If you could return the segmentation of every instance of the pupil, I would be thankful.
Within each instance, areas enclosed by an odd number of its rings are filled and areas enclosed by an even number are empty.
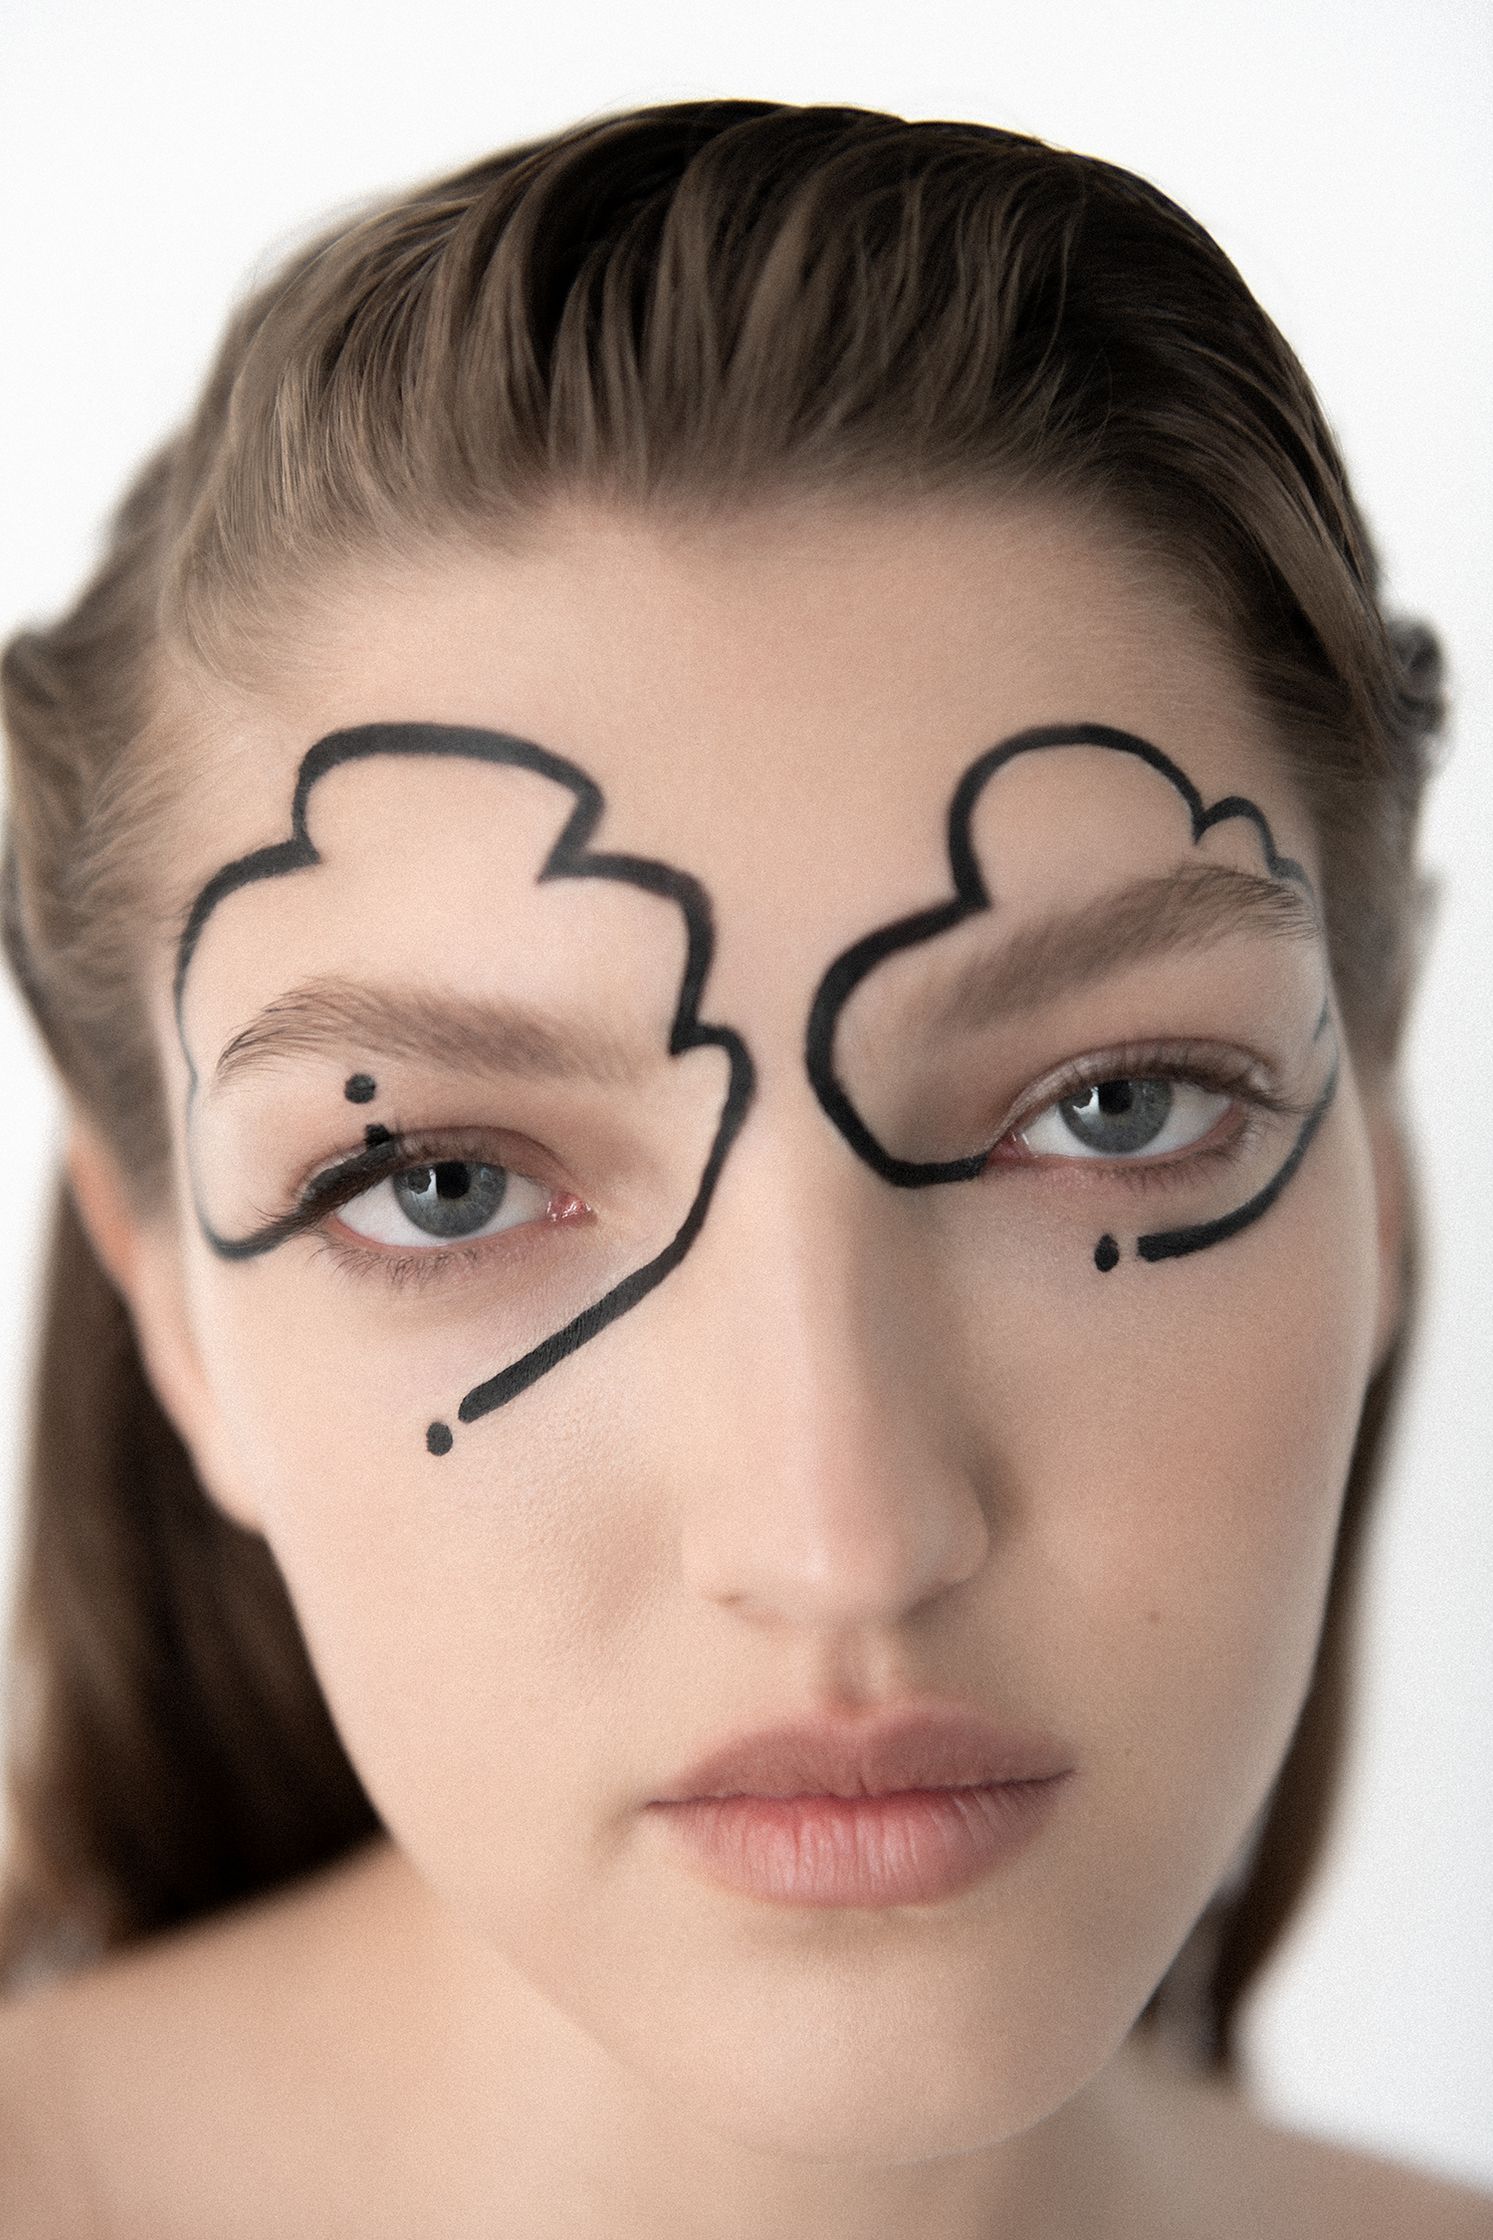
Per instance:
[[[407,1218],[430,1235],[446,1238],[469,1236],[484,1227],[501,1204],[507,1188],[507,1171],[491,1165],[464,1161],[444,1161],[431,1165],[409,1168],[392,1178],[396,1198]]]
[[[1173,1107],[1173,1086],[1168,1080],[1121,1078],[1097,1084],[1061,1102],[1059,1108],[1068,1131],[1087,1147],[1106,1154],[1121,1154],[1146,1148],[1160,1134]]]

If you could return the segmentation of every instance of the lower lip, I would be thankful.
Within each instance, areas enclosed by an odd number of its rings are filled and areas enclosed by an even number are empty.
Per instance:
[[[901,1791],[868,1797],[813,1795],[779,1798],[744,1795],[656,1804],[711,1878],[727,1887],[778,1903],[803,1906],[873,1907],[938,1901],[965,1890],[1026,1846],[1041,1827],[1066,1777],[1062,1775],[976,1787]]]

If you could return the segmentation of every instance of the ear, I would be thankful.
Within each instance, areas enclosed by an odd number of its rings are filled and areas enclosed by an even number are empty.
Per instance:
[[[74,1201],[98,1259],[126,1303],[145,1371],[156,1397],[191,1456],[201,1484],[225,1514],[249,1530],[259,1530],[258,1518],[229,1468],[210,1386],[205,1376],[190,1317],[180,1239],[169,1213],[146,1223],[134,1209],[116,1158],[91,1123],[75,1111],[70,1120],[65,1162]]]
[[[1365,1094],[1365,1109],[1376,1203],[1376,1236],[1379,1277],[1379,1305],[1375,1333],[1373,1373],[1380,1369],[1402,1327],[1408,1304],[1407,1265],[1412,1204],[1408,1151],[1397,1104],[1387,1084]]]

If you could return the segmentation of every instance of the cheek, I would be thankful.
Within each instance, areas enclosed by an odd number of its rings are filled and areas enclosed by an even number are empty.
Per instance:
[[[1143,1997],[1229,1865],[1282,1760],[1311,1674],[1343,1491],[1373,1351],[1377,1277],[1371,1187],[1360,1134],[1345,1119],[1309,1175],[1257,1228],[1187,1262],[1137,1271],[1127,1300],[1110,1291],[1108,1340],[1071,1343],[1056,1389],[1080,1399],[1031,1423],[1024,1458],[1008,1452],[1009,1482],[1033,1488],[1022,1515],[1024,1557],[1013,1555],[1027,1609],[1044,1612],[1043,1673],[1054,1699],[1083,1705],[1095,1828],[1107,1830],[1113,1870],[1097,1875],[1092,1854],[1077,1864],[1064,1896],[1104,1968],[1133,1968]],[[1033,1339],[1062,1361],[1055,1324]]]
[[[207,1275],[201,1318],[219,1415],[239,1481],[250,1487],[341,1735],[382,1816],[413,1853],[517,1895],[526,1878],[541,1884],[573,1834],[590,1736],[598,1737],[589,1793],[605,1797],[609,1768],[600,1744],[645,1576],[656,1577],[662,1559],[616,1460],[626,1417],[607,1375],[606,1334],[465,1433],[449,1456],[431,1456],[421,1433],[437,1399],[464,1375],[471,1333],[369,1345],[363,1315],[337,1316],[320,1286],[298,1281],[288,1259]],[[575,1745],[568,1755],[553,1748],[560,1732]]]
[[[1220,1768],[1231,1755],[1248,1780],[1263,1778],[1282,1748],[1307,1678],[1328,1577],[1340,1505],[1362,1394],[1367,1346],[1360,1316],[1331,1272],[1319,1283],[1306,1268],[1271,1308],[1208,1331],[1207,1317],[1179,1319],[1163,1371],[1144,1380],[1094,1380],[1116,1461],[1109,1466],[1089,1441],[1073,1470],[1090,1491],[1057,1528],[1060,1561],[1076,1607],[1102,1608],[1113,1670],[1118,1633],[1136,1678],[1121,1694],[1138,1758],[1157,1763],[1168,1730]]]

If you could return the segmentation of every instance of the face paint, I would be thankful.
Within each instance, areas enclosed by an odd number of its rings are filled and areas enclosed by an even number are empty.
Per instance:
[[[875,929],[838,955],[822,977],[810,1010],[805,1037],[805,1066],[822,1108],[857,1156],[888,1182],[905,1189],[974,1178],[986,1173],[993,1146],[965,1158],[922,1160],[895,1156],[869,1126],[835,1071],[834,1040],[842,1012],[852,996],[886,960],[938,937],[994,904],[972,842],[971,821],[982,791],[1001,771],[1023,756],[1064,749],[1093,748],[1133,759],[1163,780],[1186,808],[1194,848],[1211,832],[1238,820],[1255,834],[1269,878],[1298,888],[1320,924],[1314,891],[1303,866],[1277,849],[1268,820],[1256,803],[1236,793],[1209,805],[1185,772],[1149,740],[1110,725],[1085,723],[1041,726],[1022,731],[987,750],[966,768],[952,796],[948,814],[948,849],[954,896]],[[1297,1171],[1336,1091],[1339,1068],[1334,1034],[1325,1079],[1304,1117],[1296,1139],[1275,1174],[1244,1202],[1220,1217],[1140,1236],[1133,1255],[1149,1262],[1184,1256],[1235,1236],[1265,1214]],[[1093,1264],[1102,1274],[1114,1271],[1123,1256],[1119,1239],[1106,1232],[1093,1248]],[[1330,1024],[1330,995],[1322,1006],[1311,1041],[1320,1040]]]
[[[1285,1161],[1260,1191],[1230,1213],[1212,1220],[1139,1237],[1136,1247],[1137,1256],[1150,1262],[1181,1256],[1218,1243],[1248,1227],[1270,1207],[1297,1170],[1337,1090],[1339,1064],[1335,1055],[1324,1087],[1307,1116]]]
[[[503,733],[437,724],[368,725],[332,734],[313,744],[299,765],[287,838],[226,863],[201,889],[189,912],[178,947],[174,985],[175,1023],[188,1074],[186,1141],[195,1211],[203,1236],[216,1255],[231,1262],[258,1257],[317,1225],[333,1204],[346,1200],[350,1179],[369,1186],[411,1162],[403,1141],[378,1123],[367,1127],[363,1150],[318,1176],[290,1211],[243,1234],[225,1234],[208,1216],[191,1150],[200,1076],[187,1021],[187,986],[207,930],[220,910],[263,882],[312,874],[325,859],[308,831],[308,813],[317,784],[335,769],[379,759],[463,759],[531,771],[572,795],[562,829],[535,875],[535,883],[561,879],[609,880],[672,901],[684,918],[686,958],[666,1047],[669,1058],[712,1045],[727,1055],[728,1082],[709,1153],[687,1212],[665,1247],[544,1338],[467,1390],[454,1413],[468,1425],[520,1393],[645,1297],[676,1267],[701,1229],[719,1174],[754,1094],[755,1070],[742,1038],[728,1027],[702,1022],[697,1011],[714,949],[710,898],[695,878],[655,859],[591,850],[587,844],[606,806],[601,789],[579,766],[529,741]],[[357,1071],[346,1079],[343,1096],[353,1104],[369,1103],[378,1090],[373,1075]],[[426,1428],[426,1445],[433,1455],[449,1452],[454,1440],[449,1423],[437,1419]]]

